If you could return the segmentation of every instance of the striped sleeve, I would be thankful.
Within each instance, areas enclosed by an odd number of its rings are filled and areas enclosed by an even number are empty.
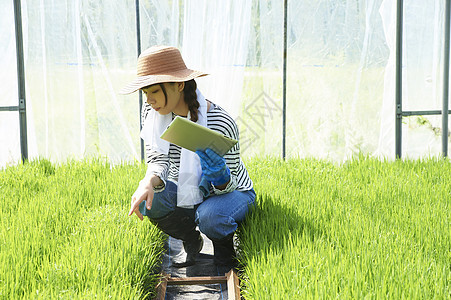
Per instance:
[[[231,192],[235,190],[248,190],[252,188],[252,182],[243,163],[240,158],[240,147],[239,142],[228,152],[224,156],[226,163],[230,170],[231,174],[231,180],[224,190],[216,189],[213,185],[213,193],[217,195]],[[237,125],[233,118],[221,108],[215,104],[215,109],[208,113],[208,127],[228,137],[239,141],[239,133]]]

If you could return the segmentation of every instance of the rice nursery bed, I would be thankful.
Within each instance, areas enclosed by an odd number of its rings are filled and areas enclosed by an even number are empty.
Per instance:
[[[149,222],[140,222],[138,218],[127,217],[131,196],[146,168],[144,164],[120,165],[113,168],[107,163],[101,160],[78,162],[73,161],[62,165],[52,165],[48,160],[40,160],[0,170],[0,299],[91,299],[95,298],[128,299],[140,299],[152,291],[157,279],[155,273],[163,248],[164,236]]]
[[[291,160],[284,162],[278,159],[257,159],[248,164],[258,196],[258,206],[241,231],[241,259],[245,267],[241,290],[246,299],[315,299],[321,298],[364,299],[451,299],[451,229],[450,225],[451,193],[451,166],[448,160],[401,161],[387,162],[360,157],[360,159],[339,165],[317,160]]]
[[[257,207],[239,231],[239,257],[244,266],[241,276],[241,293],[247,299],[365,298],[400,298],[449,299],[451,295],[451,239],[450,235],[451,169],[449,161],[437,159],[387,162],[362,157],[340,165],[313,159],[292,159],[285,162],[274,158],[248,159],[246,163],[257,192]],[[80,162],[70,161],[59,166],[44,159],[0,170],[0,299],[52,299],[56,298],[71,299],[111,298],[116,299],[141,299],[152,294],[165,236],[149,223],[127,216],[131,195],[145,172],[145,165],[140,163],[111,166],[101,159]]]

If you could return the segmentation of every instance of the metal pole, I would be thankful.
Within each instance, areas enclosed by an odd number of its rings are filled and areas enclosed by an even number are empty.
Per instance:
[[[396,67],[396,85],[395,94],[396,108],[395,131],[395,137],[396,141],[395,148],[396,158],[401,158],[402,144],[402,39],[403,17],[403,0],[397,0],[397,8],[396,31],[396,61],[395,59]]]
[[[140,23],[139,2],[139,0],[135,0],[136,14],[136,22],[137,42],[137,55],[139,56],[141,52],[141,44]],[[142,93],[139,89],[138,93],[139,97],[139,112],[140,118],[139,116],[140,127],[140,131],[142,128],[142,108],[143,102],[142,97]],[[144,143],[142,139],[140,139],[141,156],[141,160],[144,160]]]
[[[283,48],[283,89],[282,93],[283,99],[283,133],[282,148],[283,146],[282,153],[283,159],[285,159],[286,155],[286,88],[287,82],[286,84],[287,70],[287,9],[288,5],[287,0],[284,0],[284,25]]]
[[[417,115],[421,116],[428,115],[442,115],[442,111],[440,110],[432,110],[428,111],[402,111],[402,116],[412,116]],[[450,109],[449,111],[448,109],[448,113],[451,113]]]
[[[25,82],[23,47],[22,25],[21,10],[21,4],[20,0],[14,0],[15,31],[16,43],[17,74],[18,80],[19,116],[20,132],[20,136],[21,158],[24,163],[28,158],[27,135],[26,105]]]
[[[443,84],[443,96],[442,119],[442,152],[444,157],[448,156],[447,155],[448,149],[448,111],[449,95],[448,91],[449,87],[449,66],[450,52],[449,54],[450,46],[450,0],[446,0],[445,17],[445,32],[444,55],[444,61]]]

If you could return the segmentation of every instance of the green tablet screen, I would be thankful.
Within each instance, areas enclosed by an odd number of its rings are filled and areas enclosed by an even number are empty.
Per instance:
[[[205,150],[206,148],[210,148],[223,157],[238,141],[225,136],[218,132],[202,126],[187,119],[177,116],[171,123],[161,136],[162,139],[194,152],[198,149]]]

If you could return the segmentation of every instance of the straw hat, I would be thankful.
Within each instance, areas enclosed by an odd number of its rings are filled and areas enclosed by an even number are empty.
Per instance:
[[[185,64],[179,50],[175,47],[161,46],[154,46],[141,53],[138,59],[137,70],[137,78],[133,81],[125,86],[119,93],[122,94],[129,94],[136,91],[141,88],[154,84],[168,82],[181,82],[190,80],[199,77],[209,75],[199,71],[188,69]]]

